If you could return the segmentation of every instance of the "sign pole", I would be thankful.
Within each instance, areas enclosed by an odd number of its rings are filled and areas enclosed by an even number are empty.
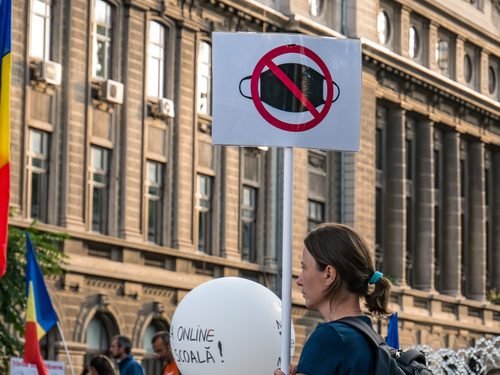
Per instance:
[[[292,254],[292,222],[293,192],[293,147],[284,147],[284,169],[283,192],[283,240],[282,273],[282,329],[281,362],[281,369],[285,374],[289,374],[290,368],[290,354],[291,332],[291,310]]]

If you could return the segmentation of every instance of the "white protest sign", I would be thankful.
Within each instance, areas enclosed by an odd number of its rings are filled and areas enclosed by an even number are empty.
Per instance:
[[[64,362],[54,361],[45,361],[45,364],[48,370],[50,375],[65,375],[65,364]]]
[[[9,369],[10,367],[9,375],[38,375],[37,367],[36,366],[32,364],[25,364],[22,358],[18,358],[12,357],[9,362]]]
[[[9,375],[38,375],[38,371],[36,365],[32,364],[26,364],[22,358],[12,357],[9,362],[10,368]],[[65,363],[57,361],[44,361],[45,364],[49,372],[49,375],[65,375]]]
[[[312,37],[294,34],[213,33],[213,143],[226,145],[298,147],[358,151],[359,145],[361,89],[361,46],[359,40],[337,39],[325,37]]]

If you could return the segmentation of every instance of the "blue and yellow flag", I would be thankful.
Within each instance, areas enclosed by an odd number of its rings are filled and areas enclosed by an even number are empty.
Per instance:
[[[9,203],[10,189],[10,93],[11,71],[11,60],[12,4],[11,0],[0,0],[0,278],[6,273],[6,259],[8,224]]]
[[[25,332],[25,345],[24,362],[36,364],[40,375],[48,373],[40,353],[39,344],[39,340],[58,322],[58,318],[52,304],[47,290],[45,284],[41,270],[39,267],[32,243],[28,233],[26,233],[27,250],[26,279],[27,310]]]

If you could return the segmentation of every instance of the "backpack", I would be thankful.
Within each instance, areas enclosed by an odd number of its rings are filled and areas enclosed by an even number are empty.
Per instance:
[[[348,325],[363,333],[366,338],[377,348],[375,354],[375,375],[432,375],[432,371],[426,366],[426,359],[423,353],[415,349],[410,349],[405,351],[399,350],[389,347],[381,335],[376,332],[373,328],[361,319],[353,317],[346,317],[337,321]]]

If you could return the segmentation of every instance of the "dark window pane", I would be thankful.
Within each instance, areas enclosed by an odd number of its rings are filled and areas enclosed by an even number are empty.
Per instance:
[[[163,211],[163,171],[164,165],[161,163],[153,161],[147,161],[147,182],[146,180],[147,188],[148,209],[147,216],[147,235],[148,241],[158,244],[161,244],[162,237]]]
[[[242,258],[247,261],[254,262],[257,260],[256,238],[256,220],[257,212],[256,201],[257,189],[245,186],[243,187],[242,208]]]
[[[92,169],[91,167],[92,175],[91,180],[93,184],[92,187],[92,230],[100,233],[107,234],[107,220],[106,216],[108,211],[108,196],[109,192],[108,179],[108,156],[109,150],[96,146],[92,146],[91,151]]]
[[[42,176],[39,174],[33,173],[32,176],[32,185],[31,208],[31,217],[34,218],[39,218],[41,213],[40,207],[40,203],[42,198],[41,196],[42,182],[41,183]]]
[[[48,214],[47,210],[48,192],[48,165],[49,133],[32,129],[30,131],[30,148],[29,152],[30,164],[31,192],[31,200],[30,204],[31,210],[31,217],[46,223]]]

